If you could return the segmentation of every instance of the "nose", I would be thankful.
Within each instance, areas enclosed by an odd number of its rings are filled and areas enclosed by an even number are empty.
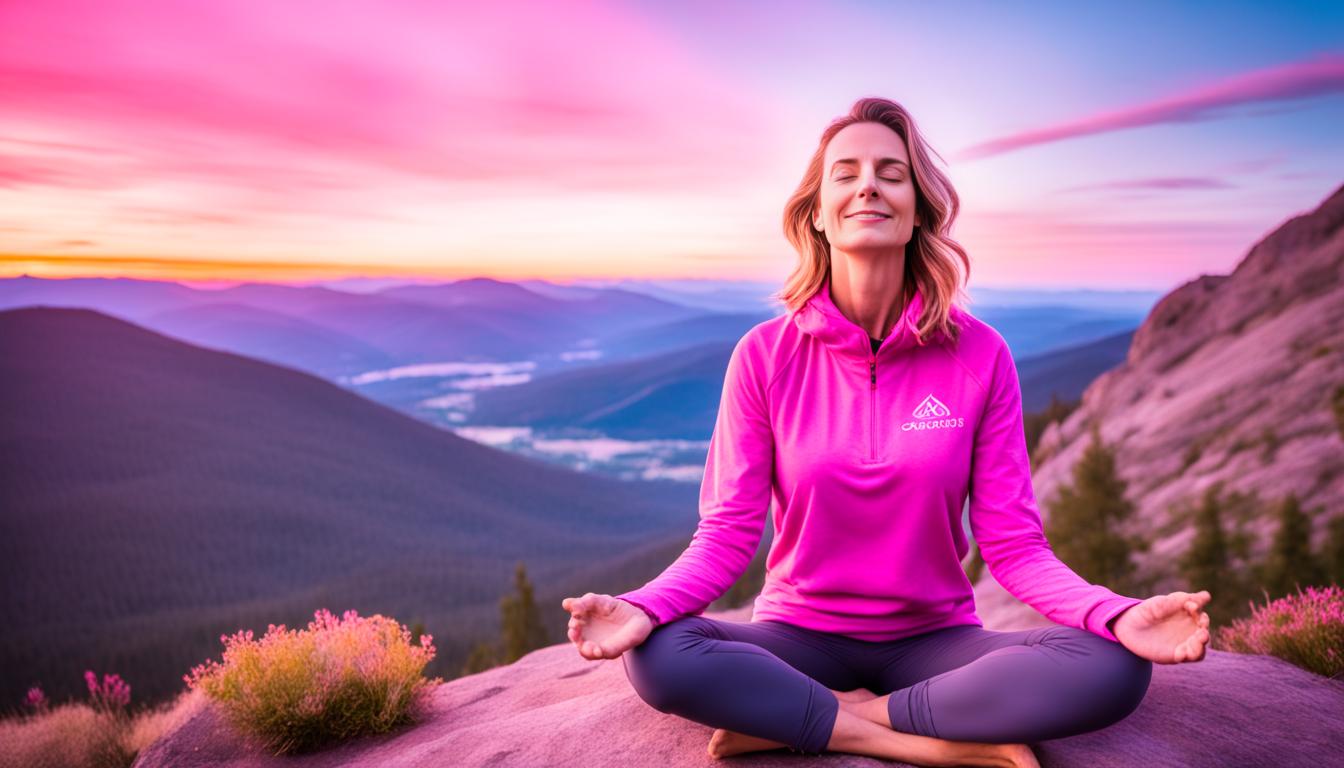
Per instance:
[[[876,197],[876,180],[874,175],[870,175],[865,172],[860,175],[860,182],[858,186],[858,197],[871,196]]]

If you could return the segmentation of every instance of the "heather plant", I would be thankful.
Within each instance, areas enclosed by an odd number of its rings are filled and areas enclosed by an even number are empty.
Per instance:
[[[422,671],[436,655],[431,636],[423,633],[414,644],[409,631],[396,621],[380,615],[361,617],[351,609],[338,618],[326,610],[318,610],[306,630],[286,629],[284,625],[269,625],[266,635],[255,641],[251,629],[220,637],[225,646],[221,663],[212,659],[196,667],[184,678],[190,688],[203,690],[245,736],[277,755],[312,751],[354,737],[387,732],[417,719],[417,711],[439,678],[425,679]]]
[[[84,676],[89,692],[91,705],[96,710],[117,717],[127,717],[130,698],[130,686],[121,679],[119,675],[105,673],[101,685],[98,681],[97,675],[91,670],[86,670]]]
[[[1252,614],[1217,630],[1210,647],[1233,652],[1273,655],[1309,671],[1335,679],[1344,678],[1344,591],[1338,584],[1322,588],[1308,587],[1304,593],[1299,587],[1297,593],[1270,602],[1267,592],[1265,606],[1251,604]]]
[[[116,674],[104,674],[101,679],[90,669],[84,675],[89,695],[88,701],[74,701],[53,705],[40,686],[30,687],[24,699],[22,715],[0,720],[0,766],[76,765],[91,768],[126,768],[132,764],[140,749],[157,737],[167,722],[161,712],[146,712],[134,717],[130,711],[131,687]]]

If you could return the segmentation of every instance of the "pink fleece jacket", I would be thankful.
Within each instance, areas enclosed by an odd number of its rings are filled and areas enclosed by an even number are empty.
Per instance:
[[[642,587],[616,596],[644,609],[659,624],[702,612],[744,573],[759,544],[772,497],[774,540],[767,557],[765,585],[754,603],[753,621],[774,620],[869,641],[890,641],[953,625],[979,625],[972,587],[960,563],[969,550],[961,515],[969,493],[969,525],[991,575],[1012,594],[1058,624],[1081,628],[1116,642],[1107,622],[1140,600],[1089,583],[1056,558],[1046,539],[1032,488],[1017,369],[1000,333],[956,306],[951,310],[962,331],[956,344],[940,333],[921,343],[915,331],[924,298],[917,291],[900,321],[874,354],[867,332],[840,312],[831,299],[828,282],[799,310],[757,324],[740,339],[730,357],[699,496],[700,521],[689,546],[668,568]]]

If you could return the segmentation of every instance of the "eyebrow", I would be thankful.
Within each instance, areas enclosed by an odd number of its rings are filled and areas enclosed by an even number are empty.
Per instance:
[[[896,158],[882,158],[877,163],[877,167],[883,167],[892,164],[897,164],[909,168],[908,164],[904,161]],[[843,158],[835,161],[832,165],[832,171],[837,165],[845,164],[854,165],[858,163],[858,160],[854,158]]]

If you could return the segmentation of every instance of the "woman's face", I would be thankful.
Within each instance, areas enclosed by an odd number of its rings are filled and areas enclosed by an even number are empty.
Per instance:
[[[916,195],[905,143],[896,132],[881,123],[861,122],[847,126],[835,135],[825,151],[819,207],[813,214],[813,227],[819,225],[833,249],[848,253],[902,251],[911,238],[914,225],[919,223],[915,211]],[[863,210],[877,211],[885,217],[869,218],[854,215]]]

